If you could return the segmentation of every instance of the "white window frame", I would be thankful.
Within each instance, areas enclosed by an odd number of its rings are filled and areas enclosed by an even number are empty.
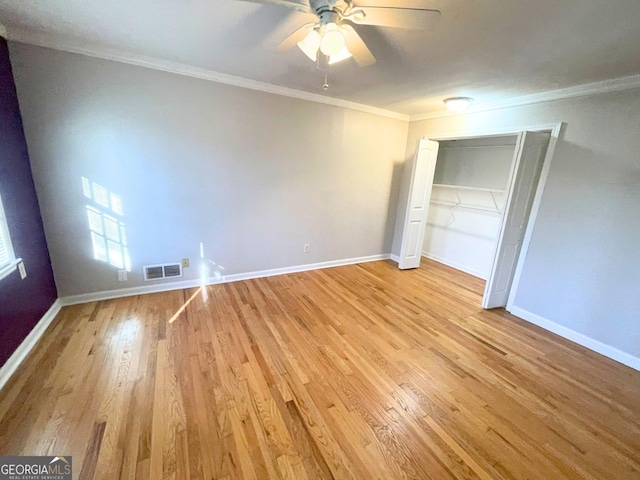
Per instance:
[[[0,232],[2,235],[0,238],[6,239],[7,247],[9,258],[8,262],[0,265],[0,280],[1,280],[16,270],[19,263],[20,263],[21,259],[15,257],[15,253],[13,247],[6,217],[1,196],[0,197]]]

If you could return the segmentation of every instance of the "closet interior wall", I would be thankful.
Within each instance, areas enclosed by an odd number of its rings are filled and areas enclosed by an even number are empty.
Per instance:
[[[496,246],[506,198],[509,176],[513,160],[517,137],[516,135],[441,141],[436,168],[423,249],[423,255],[484,279],[489,277]]]

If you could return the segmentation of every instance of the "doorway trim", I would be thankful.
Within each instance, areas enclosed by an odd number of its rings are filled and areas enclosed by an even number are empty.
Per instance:
[[[550,138],[532,205],[519,254],[512,284],[505,309],[509,311],[513,308],[515,299],[519,286],[522,272],[532,236],[551,165],[560,136],[565,125],[564,122],[516,126],[482,130],[464,130],[447,132],[433,136],[426,135],[420,138],[427,138],[431,140],[440,141],[468,139],[504,135],[516,135],[523,131],[550,131]]]

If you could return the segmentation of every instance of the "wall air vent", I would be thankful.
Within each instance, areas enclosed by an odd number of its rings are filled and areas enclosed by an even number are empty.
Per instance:
[[[178,277],[182,277],[182,267],[180,263],[171,263],[173,264],[155,265],[143,266],[144,281],[148,281],[169,278]]]

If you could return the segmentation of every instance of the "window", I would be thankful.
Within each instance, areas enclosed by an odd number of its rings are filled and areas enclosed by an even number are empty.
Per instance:
[[[0,280],[10,273],[14,271],[18,262],[15,257],[9,233],[8,226],[2,201],[0,196]]]

